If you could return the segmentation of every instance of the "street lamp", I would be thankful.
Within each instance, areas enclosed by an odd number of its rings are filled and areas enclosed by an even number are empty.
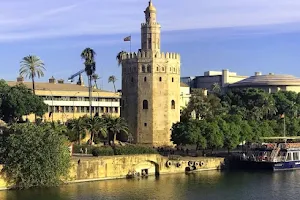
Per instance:
[[[75,107],[74,103],[76,95],[80,93],[81,92],[77,92],[72,96],[74,96],[73,103],[73,118],[74,120]]]
[[[54,120],[53,119],[54,112],[53,101],[53,97],[54,99],[52,91],[49,89],[44,88],[42,89],[46,91],[47,89],[51,94],[52,107],[51,111],[52,109],[51,113],[52,121],[52,124]]]

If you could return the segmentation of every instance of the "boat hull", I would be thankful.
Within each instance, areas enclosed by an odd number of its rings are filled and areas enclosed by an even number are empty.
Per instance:
[[[230,167],[234,169],[251,170],[265,170],[276,171],[289,170],[293,170],[300,169],[300,161],[281,162],[262,162],[256,161],[238,160],[232,160],[230,164]]]

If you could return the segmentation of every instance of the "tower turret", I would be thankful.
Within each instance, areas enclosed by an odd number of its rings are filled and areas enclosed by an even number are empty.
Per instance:
[[[144,12],[145,14],[145,23],[142,23],[141,28],[141,45],[142,43],[141,50],[144,51],[150,51],[159,52],[160,50],[160,31],[161,27],[159,23],[156,22],[156,9],[153,4],[151,0],[150,0],[148,6]]]

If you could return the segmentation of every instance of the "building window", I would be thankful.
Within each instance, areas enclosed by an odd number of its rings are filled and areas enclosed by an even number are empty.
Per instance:
[[[144,82],[148,81],[147,80],[146,76],[145,78],[144,76]]]
[[[147,127],[147,123],[144,123],[144,126]]]
[[[143,109],[148,109],[148,101],[147,100],[143,100]]]
[[[147,49],[151,49],[152,48],[152,44],[151,46],[152,42],[151,38],[148,38],[148,43],[149,47],[148,45],[149,48]]]
[[[147,67],[147,72],[150,73],[151,73],[151,66],[149,64]]]
[[[162,69],[163,72],[165,70],[163,66]]]
[[[161,82],[162,81],[162,77],[159,77],[159,81]]]
[[[159,67],[157,67],[157,71],[159,71]]]
[[[171,102],[171,109],[175,109],[175,101],[173,99]]]
[[[172,76],[172,82],[174,82],[174,78]]]
[[[132,84],[134,82],[134,78],[132,76],[131,80]]]
[[[146,71],[146,70],[145,66],[142,66],[142,72],[145,73]]]

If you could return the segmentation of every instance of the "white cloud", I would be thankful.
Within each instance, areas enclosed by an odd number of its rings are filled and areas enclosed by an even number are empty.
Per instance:
[[[133,0],[55,0],[50,1],[34,0],[1,0],[0,5],[0,42],[42,38],[48,38],[85,35],[90,34],[96,35],[136,33],[140,31],[140,24],[144,19],[143,11],[147,5],[147,1]],[[152,0],[158,11],[158,20],[162,25],[163,31],[174,30],[203,29],[229,27],[241,27],[260,26],[300,22],[300,1],[292,0],[209,0]],[[272,28],[273,31],[282,31],[279,25],[277,28]]]

